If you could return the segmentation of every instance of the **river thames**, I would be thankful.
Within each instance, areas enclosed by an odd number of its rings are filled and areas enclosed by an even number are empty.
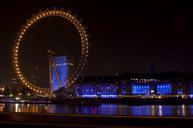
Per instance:
[[[96,106],[85,106],[71,105],[51,104],[31,104],[5,103],[1,103],[0,106],[0,112],[18,112],[37,113],[47,113],[66,114],[77,114],[96,115],[102,115],[121,116],[121,115],[128,116],[176,116],[193,116],[193,105],[140,105],[138,106],[110,104],[103,104]]]

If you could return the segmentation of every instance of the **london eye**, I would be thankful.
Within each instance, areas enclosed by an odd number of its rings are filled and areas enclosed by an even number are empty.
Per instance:
[[[20,49],[21,45],[20,45],[23,40],[24,37],[26,32],[37,22],[47,17],[58,16],[56,17],[61,17],[67,20],[73,25],[74,25],[79,34],[81,42],[81,54],[79,62],[75,70],[69,77],[66,83],[67,87],[68,87],[75,83],[80,76],[85,66],[87,61],[89,45],[88,42],[88,38],[85,29],[79,20],[74,16],[68,12],[65,11],[60,9],[48,9],[46,10],[40,11],[40,12],[32,16],[25,24],[18,33],[13,49],[12,56],[12,61],[14,68],[16,74],[21,83],[31,90],[42,96],[47,96],[52,92],[51,88],[48,88],[42,87],[39,85],[34,84],[28,80],[22,72],[20,63],[19,63],[21,58],[19,58]]]

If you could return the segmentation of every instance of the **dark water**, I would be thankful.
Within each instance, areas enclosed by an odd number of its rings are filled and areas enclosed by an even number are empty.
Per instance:
[[[0,112],[23,112],[42,113],[62,113],[81,114],[88,114],[107,115],[120,115],[139,116],[193,116],[193,105],[151,105],[133,106],[123,105],[107,104],[103,104],[99,106],[73,106],[68,105],[42,104],[19,104],[15,103],[7,104],[2,103],[4,104],[0,104]]]

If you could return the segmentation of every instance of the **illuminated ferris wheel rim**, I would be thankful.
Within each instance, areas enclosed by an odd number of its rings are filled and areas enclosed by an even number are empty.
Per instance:
[[[17,36],[13,50],[13,64],[16,74],[19,79],[25,86],[39,94],[43,95],[47,95],[50,93],[50,89],[48,88],[43,88],[37,85],[33,84],[27,80],[21,71],[19,63],[19,48],[22,40],[25,34],[32,26],[34,24],[40,20],[44,18],[52,16],[56,16],[61,17],[69,21],[75,26],[79,33],[81,41],[82,48],[81,51],[81,57],[77,67],[75,71],[70,77],[67,81],[68,81],[67,84],[69,86],[71,85],[77,80],[81,73],[87,61],[88,53],[88,38],[85,30],[83,26],[77,18],[69,13],[70,12],[65,12],[64,10],[54,9],[50,9],[52,10],[47,10],[41,11],[37,14],[33,16],[28,20],[27,20],[26,24],[22,27]]]

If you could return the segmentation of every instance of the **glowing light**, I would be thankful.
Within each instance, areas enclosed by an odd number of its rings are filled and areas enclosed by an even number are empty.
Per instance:
[[[86,94],[81,96],[84,98],[93,98],[98,96],[96,95],[88,95]]]
[[[170,82],[168,83],[159,83],[156,85],[157,89],[157,92],[155,92],[159,95],[170,94],[172,94],[172,86]]]
[[[1,88],[0,89],[0,90],[4,91],[4,87],[3,87]]]
[[[17,63],[18,58],[18,54],[15,53],[17,53],[19,48],[20,42],[22,40],[23,36],[28,29],[30,27],[36,22],[45,17],[52,16],[57,16],[62,17],[68,20],[75,26],[79,33],[81,40],[82,45],[81,60],[80,60],[75,72],[74,73],[81,73],[81,71],[82,71],[88,56],[88,42],[87,35],[85,32],[84,28],[83,28],[81,23],[74,17],[70,14],[61,10],[53,9],[55,10],[47,10],[39,12],[38,14],[33,16],[32,18],[28,20],[25,26],[21,28],[21,32],[20,34],[19,32],[16,40],[16,44],[14,48],[15,50],[13,53],[13,62],[16,73],[22,83],[32,90],[38,93],[47,92],[44,94],[49,94],[49,92],[50,92],[48,88],[41,88],[36,86],[32,84],[27,80],[26,80],[24,76],[22,77],[19,66]],[[81,76],[78,74],[76,75],[74,74],[68,78],[68,86],[72,85],[77,79],[78,76]],[[75,20],[72,20],[73,19]]]
[[[132,94],[137,95],[149,95],[150,93],[150,85],[148,84],[134,83],[132,83]]]
[[[14,99],[18,100],[21,98],[17,97]]]
[[[153,89],[149,92],[154,93],[155,91]]]
[[[115,95],[110,95],[112,94],[108,95],[101,95],[102,98],[117,98],[119,96]]]
[[[182,98],[185,98],[185,94],[184,95],[183,93]]]

